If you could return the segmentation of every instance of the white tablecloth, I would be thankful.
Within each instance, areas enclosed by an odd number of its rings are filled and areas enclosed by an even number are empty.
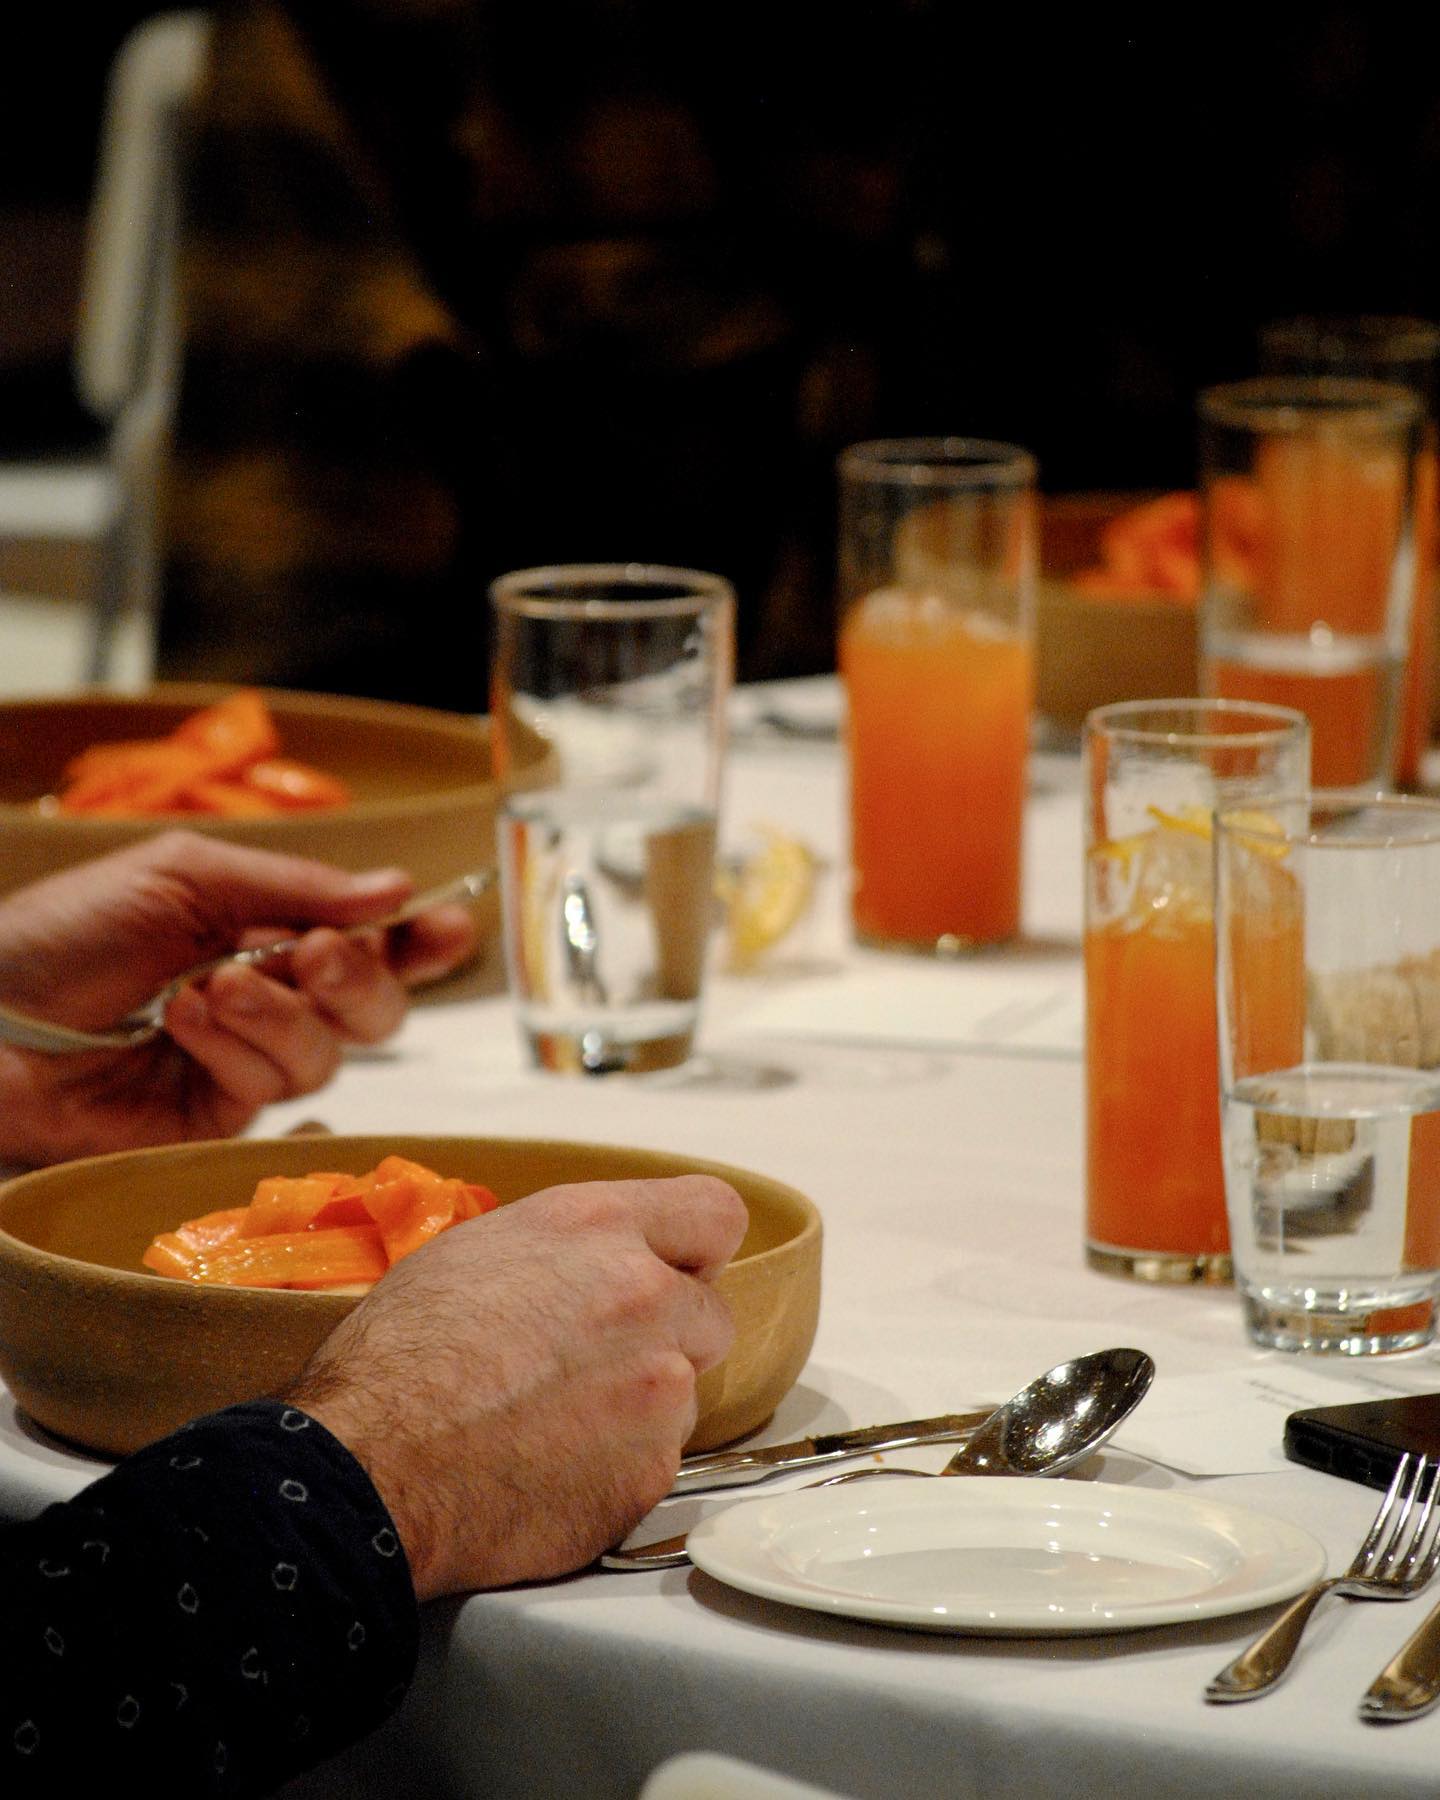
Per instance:
[[[853,952],[843,926],[840,768],[834,747],[766,740],[735,748],[726,834],[738,839],[756,819],[790,825],[832,859],[816,918],[766,975],[713,981],[700,1062],[664,1077],[582,1083],[527,1070],[503,998],[421,1006],[395,1045],[350,1063],[332,1091],[269,1116],[275,1131],[316,1113],[334,1129],[547,1134],[650,1145],[757,1166],[810,1192],[826,1218],[824,1302],[813,1360],[766,1436],[918,1415],[1003,1397],[1044,1366],[1107,1343],[1134,1343],[1154,1355],[1162,1378],[1143,1409],[1164,1407],[1166,1379],[1259,1367],[1227,1290],[1153,1289],[1090,1273],[1082,1263],[1081,1070],[1077,1054],[790,1038],[754,1028],[782,997],[834,979],[913,978],[915,965]],[[857,1797],[1110,1795],[1431,1796],[1440,1786],[1440,1717],[1386,1730],[1360,1724],[1354,1701],[1429,1603],[1401,1608],[1334,1602],[1316,1621],[1290,1682],[1250,1707],[1208,1709],[1199,1698],[1206,1679],[1264,1622],[1254,1614],[1122,1635],[1040,1641],[926,1636],[836,1621],[745,1597],[690,1569],[654,1574],[599,1574],[430,1609],[421,1676],[400,1717],[357,1752],[299,1785],[305,1795],[634,1796],[652,1766],[682,1748],[724,1750]],[[1079,824],[1074,765],[1039,759],[1029,812],[1025,946],[974,967],[1073,989],[1078,980]],[[1284,1463],[1276,1425],[1274,1455],[1263,1472],[1195,1480],[1121,1450],[1106,1454],[1101,1478],[1213,1493],[1304,1523],[1342,1567],[1376,1505],[1371,1491]],[[8,1408],[0,1413],[0,1511],[22,1515],[84,1478],[76,1459],[33,1443]],[[636,1537],[667,1535],[695,1517],[694,1501],[666,1505]],[[1416,1385],[1440,1385],[1440,1363],[1410,1358]]]

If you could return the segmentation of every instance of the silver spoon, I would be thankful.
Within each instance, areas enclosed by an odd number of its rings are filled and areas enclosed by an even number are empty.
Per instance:
[[[0,1006],[0,1041],[51,1055],[102,1049],[135,1048],[152,1041],[162,1030],[165,1010],[180,989],[227,966],[260,967],[288,955],[299,940],[293,937],[215,957],[176,976],[146,1002],[108,1029],[87,1030],[46,1021]],[[416,895],[389,915],[363,924],[340,928],[343,937],[394,928],[439,905],[477,899],[493,885],[496,877],[494,869],[475,870]]]
[[[1055,1476],[1089,1456],[1108,1439],[1144,1397],[1154,1376],[1154,1363],[1145,1352],[1127,1348],[1112,1348],[1060,1363],[1035,1379],[987,1418],[937,1475]],[[620,1571],[680,1566],[688,1560],[685,1535],[633,1549],[609,1551],[600,1558],[603,1567]],[[823,1487],[857,1479],[891,1475],[932,1476],[930,1471],[896,1467],[863,1469],[829,1477],[806,1486]]]

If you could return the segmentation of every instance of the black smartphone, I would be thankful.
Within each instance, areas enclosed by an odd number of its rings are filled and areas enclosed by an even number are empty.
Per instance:
[[[1387,1489],[1402,1455],[1409,1451],[1440,1460],[1440,1392],[1302,1410],[1287,1416],[1282,1446],[1288,1459],[1376,1488]]]

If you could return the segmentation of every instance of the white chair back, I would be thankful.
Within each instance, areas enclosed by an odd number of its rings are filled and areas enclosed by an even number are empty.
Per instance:
[[[176,397],[180,339],[177,269],[189,113],[205,66],[211,24],[203,11],[156,15],[137,26],[120,46],[109,77],[89,224],[75,351],[76,384],[85,403],[110,429],[108,458],[114,486],[114,510],[100,543],[88,676],[98,682],[110,677],[118,627],[124,614],[142,616],[152,632],[158,599],[155,498]]]

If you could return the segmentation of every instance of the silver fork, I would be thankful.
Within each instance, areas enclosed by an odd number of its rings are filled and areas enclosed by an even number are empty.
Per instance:
[[[1440,1567],[1440,1521],[1434,1517],[1440,1483],[1428,1458],[1403,1455],[1374,1520],[1351,1565],[1343,1574],[1324,1580],[1298,1597],[1244,1652],[1218,1673],[1206,1688],[1206,1699],[1214,1704],[1248,1700],[1272,1689],[1288,1670],[1306,1626],[1320,1600],[1333,1591],[1356,1598],[1402,1600],[1419,1593]]]
[[[298,939],[288,938],[219,956],[176,975],[149,1000],[109,1028],[88,1030],[42,1020],[0,1005],[0,1041],[50,1054],[139,1047],[151,1041],[161,1032],[166,1008],[181,988],[228,965],[260,967],[289,955]],[[477,869],[416,895],[392,913],[363,924],[339,928],[344,937],[391,929],[440,904],[476,900],[492,886],[497,876],[493,868]]]

